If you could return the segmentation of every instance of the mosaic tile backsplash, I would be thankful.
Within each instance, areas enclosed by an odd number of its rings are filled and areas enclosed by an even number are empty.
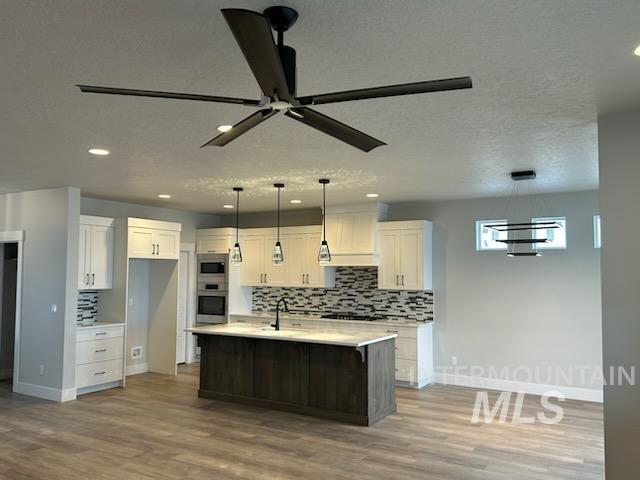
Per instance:
[[[290,309],[313,313],[328,312],[349,312],[370,315],[380,315],[425,321],[433,320],[433,291],[407,291],[381,290],[377,288],[377,267],[336,267],[335,288],[324,289],[314,288],[285,288],[257,287],[253,289],[252,305],[253,311],[269,312],[275,310],[276,302],[285,295]]]
[[[78,293],[77,314],[77,321],[86,323],[97,321],[98,307],[98,291],[83,291]]]

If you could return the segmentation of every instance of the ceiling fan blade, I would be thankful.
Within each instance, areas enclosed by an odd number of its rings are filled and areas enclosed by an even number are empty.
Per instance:
[[[445,79],[377,87],[353,90],[300,97],[296,100],[302,105],[313,105],[384,97],[406,95],[461,89],[472,88],[472,82],[470,77],[459,77],[457,78]]]
[[[231,129],[226,132],[222,133],[200,147],[211,146],[223,146],[227,144],[248,131],[270,117],[276,114],[279,110],[271,109],[262,109],[247,117],[234,125]]]
[[[305,107],[300,107],[284,113],[291,118],[323,132],[335,138],[351,145],[365,152],[368,152],[375,148],[387,144],[379,140],[334,119],[309,108]]]
[[[228,103],[255,106],[260,106],[261,102],[257,100],[228,97],[192,94],[132,89],[128,89],[107,87],[83,85],[77,85],[82,92],[118,95],[150,97],[187,100],[205,101],[209,102]]]
[[[289,101],[290,95],[280,57],[274,42],[270,23],[267,17],[257,12],[243,9],[221,9],[223,14],[253,73],[264,95],[273,98],[277,95],[280,100]]]

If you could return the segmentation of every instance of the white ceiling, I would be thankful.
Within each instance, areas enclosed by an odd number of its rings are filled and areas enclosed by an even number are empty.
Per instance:
[[[68,185],[80,187],[85,195],[219,213],[223,204],[234,200],[232,186],[244,185],[243,208],[256,211],[274,209],[274,180],[286,182],[283,199],[302,198],[301,208],[319,205],[319,176],[330,176],[329,203],[362,201],[366,192],[378,192],[383,202],[506,195],[511,191],[509,170],[535,168],[539,174],[538,187],[545,192],[598,188],[596,113],[627,107],[640,100],[640,59],[631,53],[640,42],[640,2],[636,0],[530,0],[524,1],[438,0],[261,1],[173,0],[59,0],[52,2],[22,0],[3,2],[0,20],[1,100],[0,192]],[[474,89],[319,106],[315,108],[388,143],[367,154],[279,114],[224,148],[199,146],[216,135],[217,125],[236,122],[254,111],[250,108],[233,105],[88,94],[81,94],[74,83],[257,98],[258,86],[218,9],[231,6],[260,10],[279,2],[296,7],[301,17],[285,38],[298,52],[298,95],[468,75],[474,79]],[[97,145],[113,151],[109,157],[92,157],[86,150]],[[172,200],[158,200],[158,193],[172,193]]]

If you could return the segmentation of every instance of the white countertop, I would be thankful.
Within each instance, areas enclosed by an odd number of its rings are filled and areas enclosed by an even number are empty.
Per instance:
[[[271,328],[242,324],[233,323],[221,325],[212,325],[199,327],[187,328],[187,332],[199,334],[243,337],[250,338],[260,338],[274,340],[293,341],[351,347],[355,348],[398,337],[395,333],[356,332],[350,333],[331,331],[305,330],[299,329],[282,329],[278,331]]]
[[[321,314],[286,313],[281,311],[279,319],[286,319],[308,321],[315,321],[348,323],[365,324],[373,326],[406,326],[419,328],[423,326],[432,324],[432,321],[424,322],[419,322],[414,320],[404,319],[397,319],[387,318],[383,320],[370,321],[356,320],[344,320],[321,318]],[[231,321],[240,318],[252,318],[275,319],[275,312],[254,312],[247,314],[229,314]]]

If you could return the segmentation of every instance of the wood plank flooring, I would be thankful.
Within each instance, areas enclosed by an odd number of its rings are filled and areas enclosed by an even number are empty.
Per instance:
[[[474,389],[437,385],[420,390],[397,389],[398,412],[369,427],[352,426],[326,420],[197,398],[197,366],[182,366],[177,377],[147,374],[128,377],[127,388],[85,395],[72,402],[58,404],[13,394],[8,384],[0,384],[0,480],[55,479],[146,480],[205,479],[297,480],[304,479],[368,480],[377,479],[517,480],[603,479],[603,434],[601,405],[574,401],[564,401],[565,417],[558,425],[530,424],[470,424],[476,394]],[[532,415],[543,410],[538,397],[526,396],[522,415]]]

